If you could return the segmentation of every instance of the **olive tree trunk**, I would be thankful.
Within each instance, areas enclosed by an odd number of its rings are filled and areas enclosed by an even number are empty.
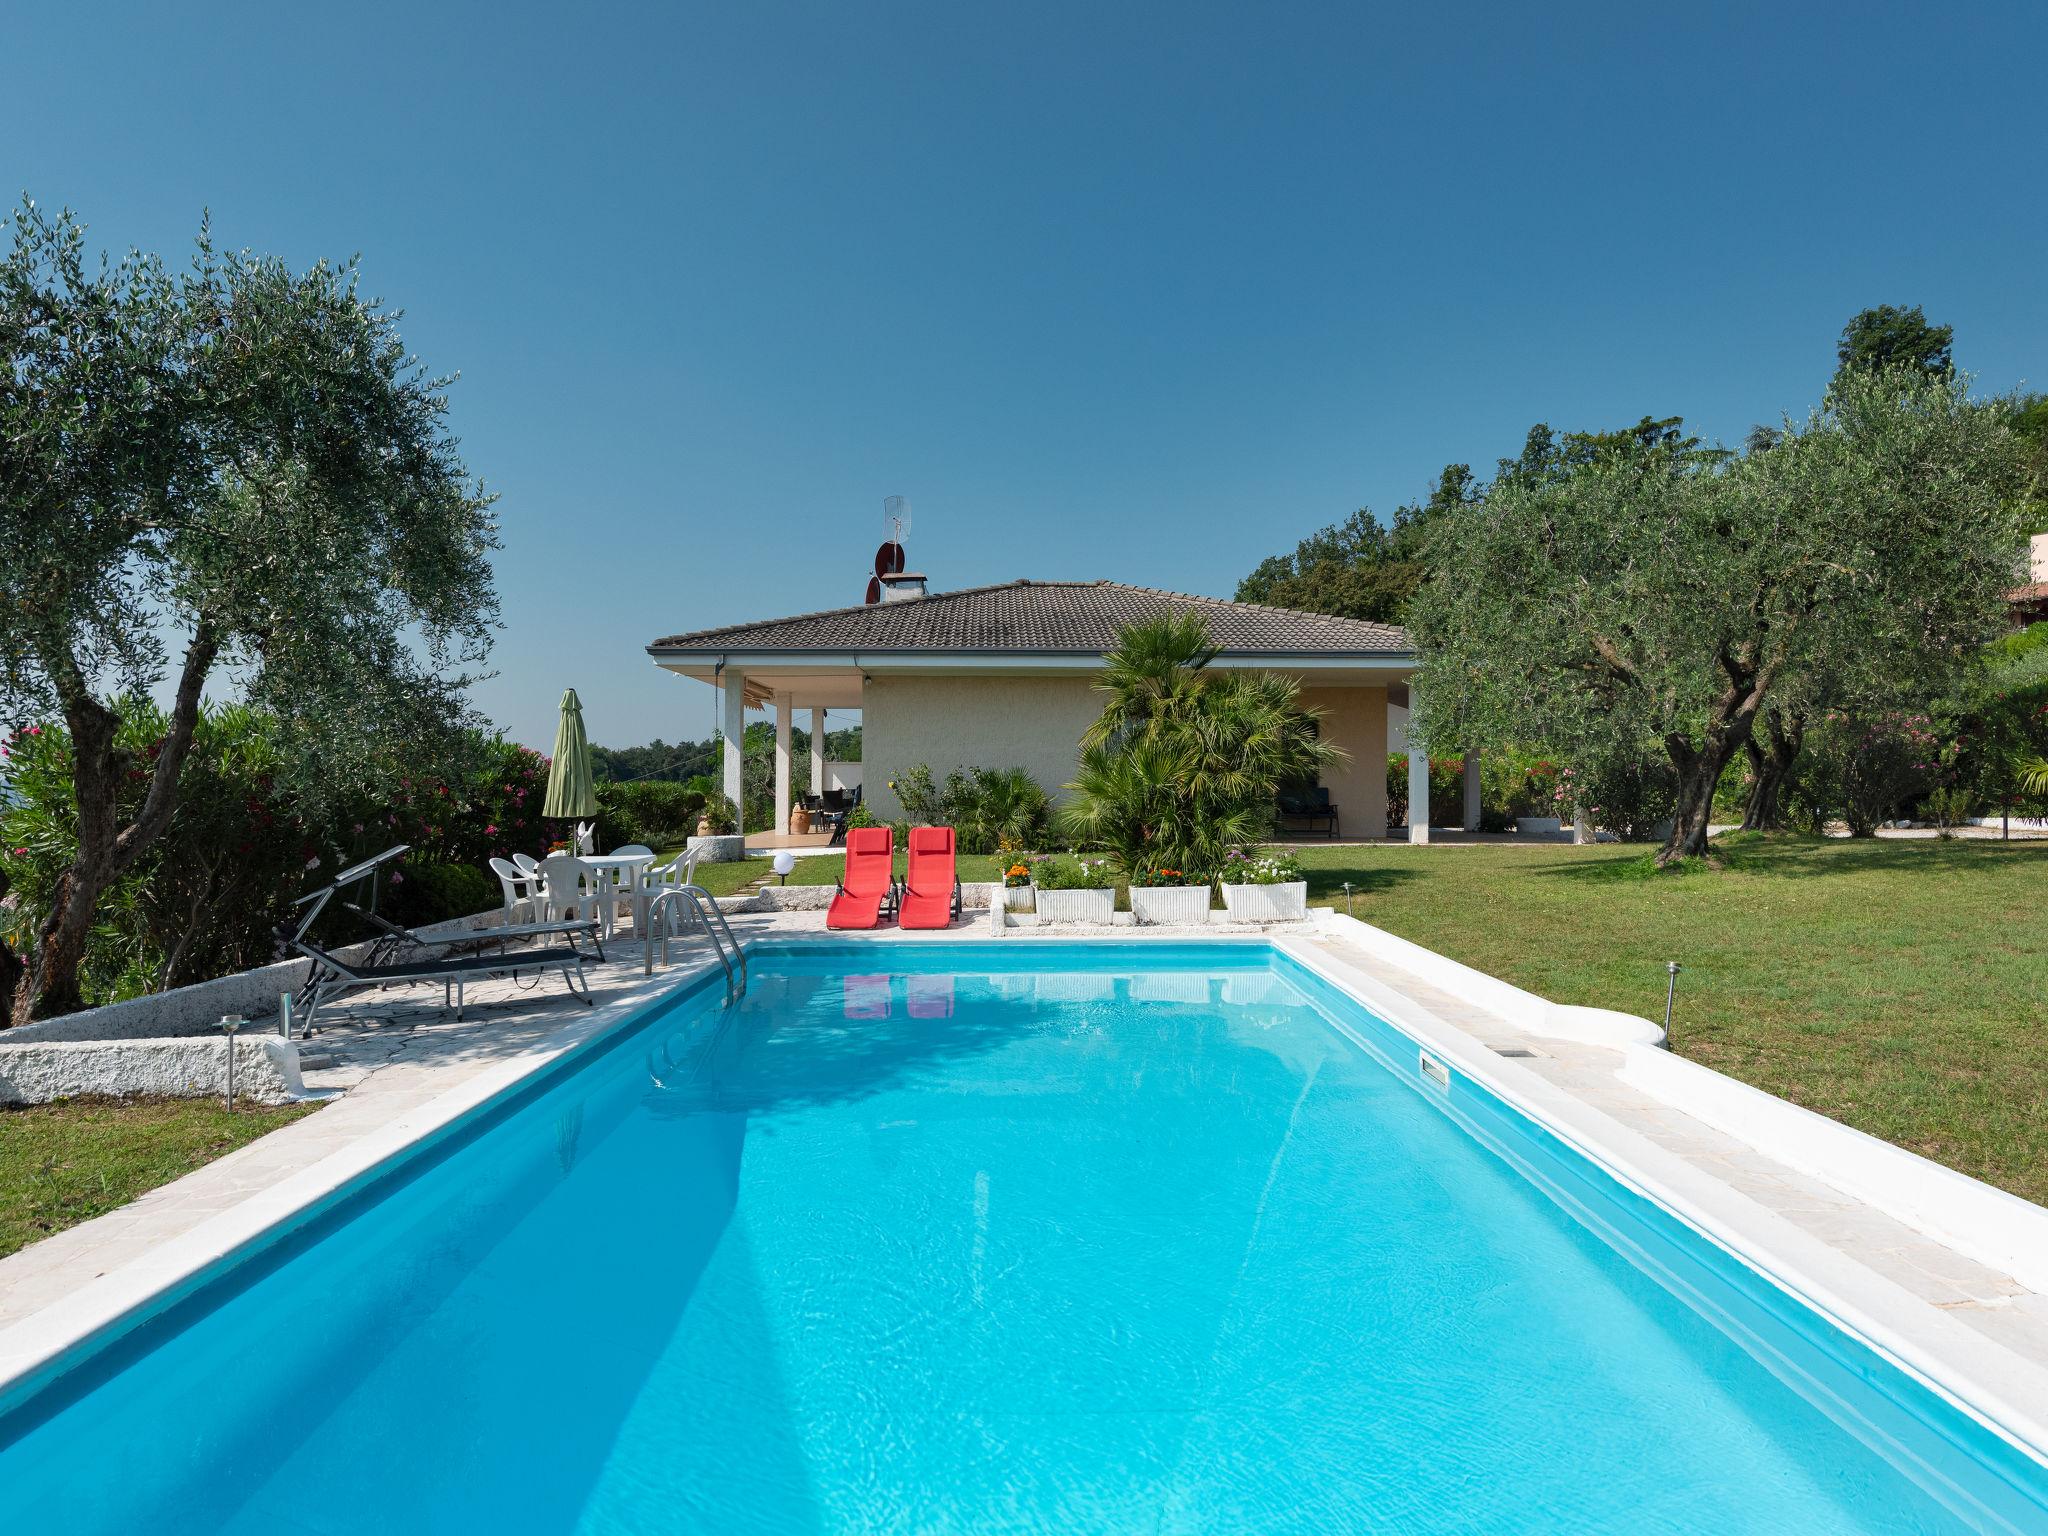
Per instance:
[[[123,827],[116,794],[129,768],[128,755],[117,746],[118,715],[92,695],[74,658],[62,655],[50,669],[58,682],[73,751],[73,782],[77,813],[77,848],[71,865],[59,878],[26,963],[10,955],[0,966],[0,1008],[11,1025],[57,1016],[84,1007],[80,976],[101,895],[152,846],[169,822],[198,719],[201,691],[218,648],[211,626],[201,625],[188,646],[168,732],[158,753],[140,811]]]
[[[1804,715],[1796,713],[1786,715],[1773,708],[1760,717],[1765,740],[1758,741],[1754,730],[1744,744],[1753,780],[1746,800],[1742,831],[1775,830],[1784,824],[1783,791],[1803,740]]]

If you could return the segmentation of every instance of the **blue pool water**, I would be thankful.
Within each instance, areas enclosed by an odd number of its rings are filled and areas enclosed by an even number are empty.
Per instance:
[[[743,1007],[684,997],[10,1408],[0,1420],[0,1531],[27,1532],[1331,1532],[1943,1532],[2046,1530],[2039,1467],[1460,1078],[1447,1093],[1418,1080],[1415,1048],[1304,970],[1262,947],[1056,947],[1017,943],[763,953]]]

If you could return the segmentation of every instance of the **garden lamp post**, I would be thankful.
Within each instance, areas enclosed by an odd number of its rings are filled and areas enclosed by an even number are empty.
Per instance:
[[[1682,968],[1678,961],[1667,961],[1668,982],[1667,991],[1667,1000],[1664,1023],[1667,1048],[1671,1035],[1676,982],[1679,973]]]
[[[236,1069],[236,1036],[245,1019],[239,1013],[222,1016],[219,1025],[225,1033],[227,1050],[225,1088],[225,1111],[232,1114],[234,1108]]]

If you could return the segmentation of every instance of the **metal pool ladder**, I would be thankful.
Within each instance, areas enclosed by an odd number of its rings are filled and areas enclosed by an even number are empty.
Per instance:
[[[658,927],[664,968],[670,963],[669,944],[674,913],[684,906],[709,938],[726,975],[728,1006],[744,996],[747,984],[747,960],[714,896],[698,884],[686,884],[662,890],[647,907],[647,933],[643,941],[643,974],[652,975],[654,935]]]

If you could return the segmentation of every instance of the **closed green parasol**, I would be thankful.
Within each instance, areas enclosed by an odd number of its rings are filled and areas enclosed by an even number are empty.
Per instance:
[[[597,810],[590,751],[576,691],[572,688],[565,691],[560,704],[560,716],[542,814],[548,818],[570,819],[594,816]]]

